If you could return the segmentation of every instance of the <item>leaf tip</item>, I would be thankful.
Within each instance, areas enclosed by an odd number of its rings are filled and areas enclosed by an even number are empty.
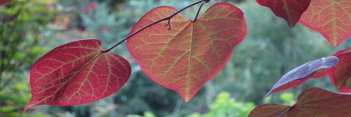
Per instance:
[[[181,95],[181,98],[187,103],[191,101],[193,97],[192,95]]]
[[[296,26],[297,22],[295,23],[291,23],[287,21],[288,22],[288,26],[291,28],[294,28]]]
[[[330,42],[333,47],[337,47],[340,43],[339,43],[335,40],[334,40]]]

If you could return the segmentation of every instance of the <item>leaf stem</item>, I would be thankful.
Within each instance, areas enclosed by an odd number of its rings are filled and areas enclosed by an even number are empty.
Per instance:
[[[200,3],[206,3],[210,1],[211,0],[201,0],[197,2],[196,2],[185,7],[170,15],[164,18],[150,24],[146,26],[131,34],[127,37],[116,44],[110,48],[106,50],[103,51],[104,54],[104,52],[108,52],[110,51],[127,40],[137,34],[150,27],[163,21],[164,21],[168,20],[169,22],[170,23],[170,19],[172,18],[181,12],[191,7]],[[201,9],[202,4],[200,7]],[[170,25],[169,23],[169,27]]]
[[[197,19],[201,10],[203,5],[208,2],[203,2],[200,6],[198,10],[195,18],[194,18],[193,22],[196,22]]]
[[[351,51],[347,51],[349,52],[346,52],[335,56],[338,57],[343,55],[350,54],[351,52]]]
[[[289,109],[285,111],[280,115],[277,117],[283,117],[289,112],[293,109],[294,109],[295,106],[292,106],[288,108]]]

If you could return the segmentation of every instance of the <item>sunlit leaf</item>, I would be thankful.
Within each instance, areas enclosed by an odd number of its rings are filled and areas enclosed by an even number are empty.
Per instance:
[[[179,14],[172,18],[170,23],[172,27],[170,31],[166,25],[167,21],[162,22],[149,28],[128,40],[127,45],[129,51],[141,67],[144,73],[154,81],[167,88],[174,90],[179,93],[186,102],[190,101],[192,98],[206,82],[214,77],[224,66],[228,61],[235,47],[242,41],[246,35],[247,31],[246,25],[242,11],[231,4],[225,2],[221,2],[215,4],[209,8],[203,16],[199,18],[196,22],[192,22],[192,20],[186,19],[183,15]],[[168,6],[162,6],[152,10],[142,17],[134,27],[131,32],[132,33],[151,23],[168,16],[177,11],[176,9]]]
[[[58,47],[48,53],[39,59],[32,68],[30,74],[30,79],[32,98],[27,107],[41,105],[50,105],[61,106],[76,105],[88,103],[104,98],[114,93],[124,85],[128,79],[131,73],[131,68],[128,62],[123,58],[115,54],[103,51],[100,46],[101,42],[98,40],[92,39],[90,40],[84,40],[72,42]]]
[[[258,3],[263,6],[269,7],[275,14],[276,15],[285,19],[290,27],[294,27],[300,19],[303,13],[308,7],[311,1],[312,0],[257,0]]]
[[[281,91],[294,87],[296,87],[303,84],[305,81],[311,78],[319,78],[324,76],[328,74],[327,73],[326,69],[329,68],[335,67],[338,63],[338,58],[334,56],[329,56],[331,57],[326,57],[309,62],[302,65],[290,71],[283,76],[274,84],[272,88],[266,95],[267,96],[272,93],[278,92]]]
[[[351,48],[347,48],[349,49],[342,50],[333,55],[336,56],[337,56],[339,60],[339,64],[337,64],[335,68],[330,69],[329,74],[331,80],[338,89],[342,92],[351,92],[351,55]]]
[[[321,33],[329,42],[332,46],[337,46],[349,37],[351,36],[351,0],[311,0],[310,6],[309,7],[302,16],[300,22],[311,29]]]
[[[250,117],[279,117],[283,115],[282,117],[350,117],[351,113],[351,99],[351,95],[349,94],[344,94],[336,93],[324,90],[324,89],[317,88],[313,88],[303,92],[298,98],[298,99],[295,105],[289,106],[273,104],[265,104],[257,107],[253,110],[249,116]]]

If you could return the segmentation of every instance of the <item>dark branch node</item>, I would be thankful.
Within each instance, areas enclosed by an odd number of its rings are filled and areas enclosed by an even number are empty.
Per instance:
[[[169,18],[167,24],[164,26],[167,27],[168,25],[168,30],[171,30],[172,29],[171,22],[171,18]]]

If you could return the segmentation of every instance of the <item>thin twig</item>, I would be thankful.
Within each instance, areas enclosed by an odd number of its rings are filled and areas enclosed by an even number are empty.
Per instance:
[[[193,21],[193,22],[197,22],[196,21],[202,8],[202,6],[207,2],[203,2],[200,6],[197,12],[196,16]]]
[[[168,21],[166,25],[164,26],[168,26],[168,30],[171,30],[172,28],[171,23],[171,19],[172,18],[168,19]]]
[[[140,29],[127,37],[110,48],[102,52],[108,52],[110,51],[130,38],[144,30],[150,27],[163,21],[169,20],[181,12],[191,7],[200,3],[205,3],[206,1],[206,3],[210,1],[211,0],[201,0],[199,1],[187,6],[180,10],[164,18],[150,24]],[[170,24],[169,25],[170,27]]]

